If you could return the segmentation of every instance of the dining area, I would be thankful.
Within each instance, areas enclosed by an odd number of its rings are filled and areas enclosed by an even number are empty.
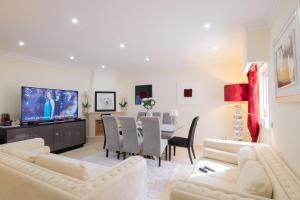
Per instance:
[[[100,118],[103,122],[104,134],[104,139],[103,148],[106,152],[107,159],[111,155],[117,153],[117,158],[120,159],[121,157],[125,160],[127,157],[132,156],[139,155],[145,158],[158,160],[158,166],[161,167],[161,160],[171,161],[172,155],[176,157],[176,147],[185,148],[187,149],[187,154],[192,165],[193,161],[196,157],[194,147],[194,137],[199,117],[197,116],[192,119],[188,133],[183,137],[177,136],[177,133],[185,127],[190,125],[179,123],[174,115],[170,112],[154,112],[150,115],[146,112],[138,112],[136,116],[119,116],[108,114],[101,114]]]

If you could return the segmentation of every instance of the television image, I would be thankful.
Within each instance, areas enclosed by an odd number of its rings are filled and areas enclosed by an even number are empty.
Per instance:
[[[78,118],[78,91],[66,90],[51,89],[30,87],[22,87],[22,100],[21,104],[22,108],[21,115],[21,120],[23,123],[34,122],[47,121],[51,121],[67,119],[74,119]]]

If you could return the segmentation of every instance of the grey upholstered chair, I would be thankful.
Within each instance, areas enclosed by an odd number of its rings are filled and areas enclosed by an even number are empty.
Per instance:
[[[141,120],[142,120],[143,136],[143,155],[146,156],[154,156],[159,158],[159,166],[161,166],[161,157],[164,151],[165,151],[166,155],[166,161],[167,159],[167,140],[161,138],[161,134],[160,121],[158,117],[142,117]]]
[[[109,151],[116,151],[118,155],[118,159],[120,158],[120,154],[122,150],[123,145],[122,142],[122,138],[119,133],[119,130],[116,117],[112,116],[102,116],[104,126],[105,130],[106,138],[106,157],[108,157]]]
[[[142,118],[140,117],[145,117],[146,116],[146,112],[138,112],[137,116],[137,120],[140,120]]]
[[[132,117],[119,117],[119,120],[121,124],[122,128],[123,143],[124,159],[126,158],[126,153],[136,154],[140,154],[141,153],[142,145],[142,141],[143,141],[142,137],[140,137],[138,132],[136,122],[134,118]]]
[[[163,114],[162,123],[165,124],[173,124],[173,120],[172,117],[169,112],[164,112]]]
[[[160,120],[161,118],[161,112],[153,112],[153,117],[159,117]]]

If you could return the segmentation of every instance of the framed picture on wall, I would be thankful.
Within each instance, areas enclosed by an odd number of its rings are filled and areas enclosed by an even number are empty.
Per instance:
[[[299,56],[300,58],[299,44],[300,40],[299,35],[299,11],[296,11],[290,18],[286,24],[283,28],[280,34],[273,44],[274,50],[275,81],[276,97],[277,101],[281,102],[300,101],[300,70],[299,66],[300,62]]]
[[[135,103],[136,105],[140,105],[142,101],[143,98],[148,98],[152,97],[152,85],[139,85],[135,86]]]
[[[194,105],[199,104],[202,102],[201,99],[201,83],[199,82],[179,82],[181,83],[177,83],[177,104]]]
[[[112,91],[96,91],[95,94],[95,112],[111,112],[116,111],[116,92]]]

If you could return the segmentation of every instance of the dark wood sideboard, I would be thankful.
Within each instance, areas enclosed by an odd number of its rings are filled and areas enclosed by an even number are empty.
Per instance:
[[[76,148],[81,147],[86,143],[86,121],[83,119],[77,119],[79,120],[64,121],[58,122],[44,123],[36,125],[25,125],[18,127],[14,127],[0,128],[0,144],[15,142],[28,139],[37,138],[42,138],[45,140],[45,144],[50,147],[51,152],[56,153],[64,152],[65,151]]]

